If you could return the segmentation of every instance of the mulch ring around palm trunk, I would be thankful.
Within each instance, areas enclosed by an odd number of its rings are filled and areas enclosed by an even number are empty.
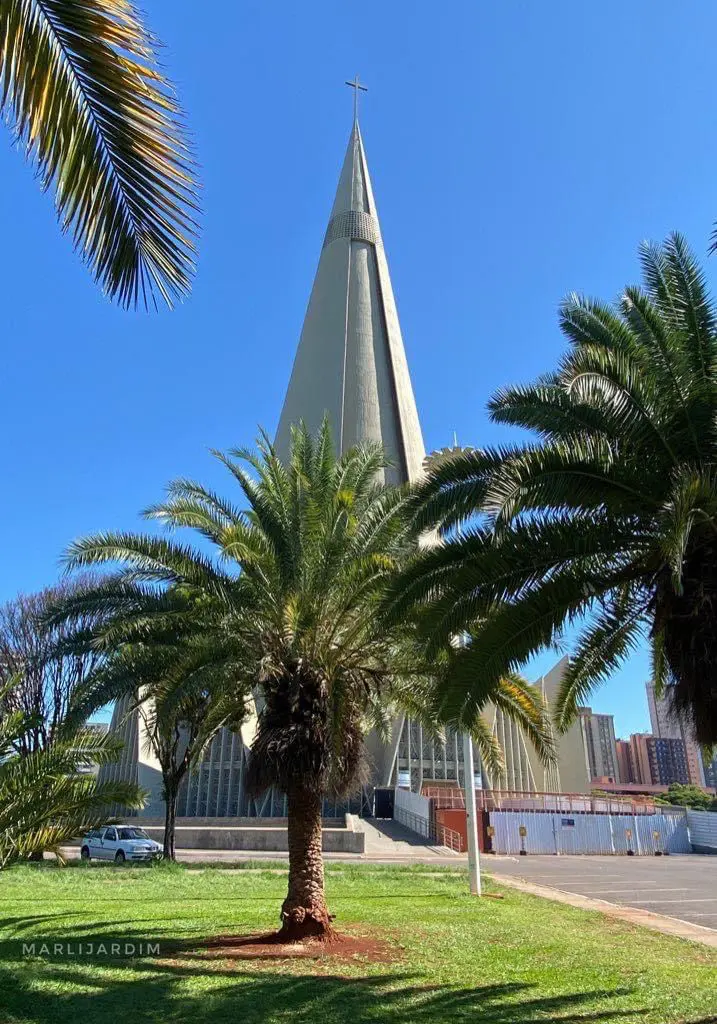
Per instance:
[[[389,963],[402,959],[402,951],[400,947],[381,938],[367,934],[351,934],[344,932],[333,932],[329,939],[311,938],[296,942],[288,942],[276,932],[231,936],[217,936],[200,942],[194,949],[194,954],[204,959],[241,960],[286,959],[314,959],[338,961],[348,961],[361,960],[379,963]]]

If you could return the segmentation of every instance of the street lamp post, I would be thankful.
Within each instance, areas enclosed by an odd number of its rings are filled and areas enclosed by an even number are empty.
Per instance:
[[[477,817],[475,793],[475,781],[472,739],[469,733],[464,733],[464,784],[468,846],[468,856],[470,887],[471,894],[481,896],[480,859],[477,826]]]

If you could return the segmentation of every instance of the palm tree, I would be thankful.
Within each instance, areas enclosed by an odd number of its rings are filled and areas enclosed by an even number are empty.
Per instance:
[[[180,110],[171,87],[157,61],[157,42],[144,27],[130,0],[3,0],[0,9],[0,111],[9,121],[46,187],[54,187],[56,206],[62,230],[72,234],[75,247],[109,296],[125,307],[156,301],[158,295],[169,305],[189,291],[194,265],[196,193],[195,173]]]
[[[208,743],[225,724],[230,724],[236,715],[237,697],[233,685],[233,662],[224,645],[217,645],[214,632],[187,595],[174,588],[159,596],[142,593],[129,594],[95,580],[57,602],[51,614],[57,623],[81,622],[91,611],[103,617],[89,629],[78,628],[63,644],[76,655],[92,649],[100,662],[75,691],[68,720],[84,722],[98,709],[123,698],[128,716],[135,713],[143,717],[145,737],[161,768],[165,819],[163,846],[165,860],[175,860],[176,816],[179,791],[186,774],[197,764]],[[144,627],[140,638],[138,626],[141,619]],[[161,605],[162,617],[156,615]]]
[[[690,719],[697,741],[710,745],[717,741],[717,310],[708,295],[704,275],[681,236],[672,234],[662,245],[644,244],[640,250],[644,287],[627,287],[614,307],[573,294],[561,306],[560,323],[571,346],[557,369],[529,385],[502,389],[489,404],[493,421],[520,426],[538,435],[536,441],[502,448],[458,453],[435,466],[420,496],[419,526],[441,528],[449,542],[424,554],[405,576],[400,606],[423,609],[423,630],[435,645],[464,630],[472,632],[471,644],[459,655],[452,680],[459,698],[463,685],[480,689],[558,640],[567,626],[581,624],[558,701],[558,725],[565,729],[575,717],[578,704],[646,638],[651,646],[654,681],[668,694],[677,713]]]
[[[59,846],[108,821],[107,810],[116,801],[129,808],[142,808],[144,801],[142,791],[130,782],[99,783],[92,769],[118,759],[119,747],[114,740],[91,729],[67,730],[50,746],[25,754],[17,753],[16,749],[25,733],[33,727],[33,719],[20,711],[0,716],[0,870],[21,859],[32,858],[46,850],[59,854]]]
[[[203,648],[189,674],[179,664],[165,683],[177,701],[194,691],[203,674],[222,669],[231,680],[234,722],[244,716],[252,693],[257,694],[258,721],[249,764],[249,785],[255,794],[275,785],[288,797],[289,887],[281,912],[283,939],[330,935],[332,925],[324,893],[321,816],[324,796],[354,792],[366,773],[363,739],[370,727],[384,728],[397,704],[435,729],[441,727],[433,713],[440,705],[436,683],[414,641],[412,623],[385,624],[376,612],[410,545],[404,515],[408,494],[376,485],[376,477],[386,461],[380,447],[368,443],[336,458],[327,424],[314,439],[302,426],[293,431],[290,459],[285,466],[263,436],[257,454],[241,449],[219,457],[240,487],[244,510],[191,480],[179,480],[170,486],[167,499],[145,513],[172,528],[192,527],[212,546],[216,557],[167,539],[131,534],[104,534],[76,542],[69,551],[71,567],[120,563],[97,597],[109,609],[108,634],[112,643],[159,642],[164,631],[187,630]],[[464,716],[489,764],[496,760],[495,744],[479,715]],[[183,618],[172,606],[173,587],[191,595],[191,608]],[[540,723],[543,709],[526,694],[522,716]]]

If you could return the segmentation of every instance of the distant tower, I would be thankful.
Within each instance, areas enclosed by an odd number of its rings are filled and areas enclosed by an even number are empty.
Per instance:
[[[386,473],[387,482],[398,483],[420,478],[425,451],[374,198],[358,121],[355,117],[324,240],[275,441],[279,455],[288,455],[291,425],[302,419],[313,433],[328,413],[338,451],[343,452],[360,441],[382,442],[393,465]]]

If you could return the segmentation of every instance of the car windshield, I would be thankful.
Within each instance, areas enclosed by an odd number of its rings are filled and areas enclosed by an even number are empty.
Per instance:
[[[118,838],[121,840],[125,840],[142,839],[147,840],[150,838],[144,830],[140,828],[132,827],[134,828],[118,828]]]

